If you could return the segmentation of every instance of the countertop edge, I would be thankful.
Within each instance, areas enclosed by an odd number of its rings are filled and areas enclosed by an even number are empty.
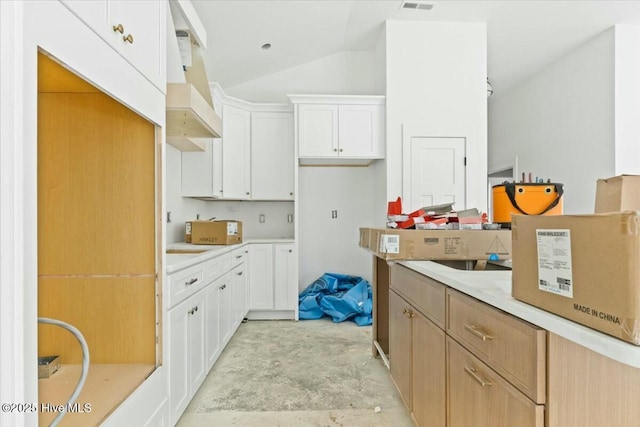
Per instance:
[[[166,274],[172,274],[213,258],[220,256],[250,244],[289,243],[295,243],[295,239],[291,238],[255,238],[251,239],[245,239],[242,243],[231,245],[195,245],[183,242],[166,244],[167,250],[174,249],[194,249],[192,250],[206,249],[198,254],[191,254],[185,255],[180,261],[170,262],[168,258],[174,254],[166,254],[167,258],[165,264],[165,270]]]
[[[515,299],[510,295],[510,285],[509,293],[497,286],[485,286],[492,281],[511,281],[511,271],[466,271],[458,270],[430,261],[397,261],[402,265],[488,304],[503,311],[611,359],[635,368],[640,368],[640,347],[600,332]],[[476,283],[480,277],[482,286],[469,283],[472,273]]]

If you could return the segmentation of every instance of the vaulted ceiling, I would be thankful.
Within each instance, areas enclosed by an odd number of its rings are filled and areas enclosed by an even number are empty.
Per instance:
[[[487,22],[488,74],[497,93],[511,87],[614,24],[640,25],[640,1],[617,1],[539,0],[465,1],[443,0],[427,2],[434,7],[430,10],[403,10],[398,0],[191,0],[208,33],[208,46],[205,59],[210,79],[221,83],[223,87],[229,87],[328,55],[342,51],[373,50],[386,20],[403,20],[481,22]],[[260,47],[268,42],[273,46],[267,51]]]

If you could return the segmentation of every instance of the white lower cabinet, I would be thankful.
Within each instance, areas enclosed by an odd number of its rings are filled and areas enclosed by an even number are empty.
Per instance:
[[[169,374],[169,402],[170,424],[174,425],[179,419],[203,381],[246,314],[247,276],[246,272],[247,246],[242,247],[169,274],[168,281],[174,287],[185,291],[174,293],[174,298],[169,300],[168,320],[169,334],[169,358],[167,362]],[[175,293],[181,297],[175,298]]]
[[[169,375],[170,389],[170,401],[171,423],[175,424],[180,416],[186,408],[191,398],[206,377],[205,347],[205,292],[201,290],[176,306],[168,312],[170,351]]]
[[[297,260],[294,243],[276,243],[274,244],[254,244],[250,245],[249,294],[249,319],[297,319],[298,295],[297,270]]]

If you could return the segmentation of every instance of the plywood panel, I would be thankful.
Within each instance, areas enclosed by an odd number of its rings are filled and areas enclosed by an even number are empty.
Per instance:
[[[40,93],[38,99],[38,260],[39,275],[79,274],[138,274],[155,272],[155,179],[155,128],[152,124],[104,94],[70,93]]]
[[[587,427],[610,426],[638,426],[640,422],[640,406],[637,402],[640,398],[640,370],[615,361],[554,334],[548,333],[548,376],[547,427],[582,426]]]
[[[91,364],[86,382],[77,400],[79,411],[67,413],[61,425],[82,427],[100,424],[111,412],[153,372],[155,365],[139,364],[116,365]],[[64,365],[51,378],[39,380],[39,426],[49,426],[58,412],[47,410],[54,405],[64,405],[71,394],[81,374],[81,365]]]
[[[40,277],[39,281],[38,302],[38,316],[49,317],[67,322],[79,329],[87,341],[92,363],[156,363],[156,345],[155,338],[156,316],[155,277],[58,277],[44,278]],[[39,339],[38,356],[60,355],[62,364],[81,363],[82,357],[80,347],[75,338],[67,331],[57,326],[40,324],[38,328]]]

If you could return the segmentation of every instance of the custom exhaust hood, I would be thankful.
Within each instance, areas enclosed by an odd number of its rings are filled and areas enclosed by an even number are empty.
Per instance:
[[[167,47],[167,83],[166,106],[166,142],[181,151],[204,151],[207,139],[222,137],[222,123],[220,117],[214,109],[201,49],[188,30],[179,30],[171,29]]]

